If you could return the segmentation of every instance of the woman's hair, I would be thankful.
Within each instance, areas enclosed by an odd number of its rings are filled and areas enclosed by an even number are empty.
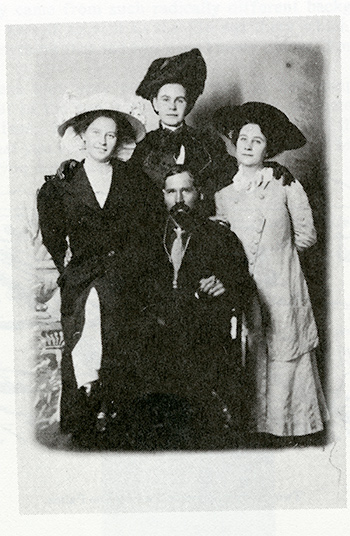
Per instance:
[[[135,139],[135,135],[132,127],[128,121],[121,115],[116,112],[109,110],[98,110],[81,114],[81,119],[76,122],[73,127],[76,133],[76,134],[80,135],[85,132],[90,125],[95,120],[100,117],[105,117],[113,119],[117,127],[117,143],[116,148],[118,148],[121,144],[136,140]]]
[[[271,158],[284,151],[284,134],[282,131],[280,135],[277,129],[275,129],[272,136],[268,126],[256,121],[252,119],[247,118],[229,132],[229,137],[234,145],[236,145],[241,129],[247,124],[258,124],[262,132],[266,139],[266,159]]]

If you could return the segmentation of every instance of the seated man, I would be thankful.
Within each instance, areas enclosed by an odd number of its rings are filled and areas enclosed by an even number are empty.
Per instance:
[[[174,165],[163,182],[164,220],[161,227],[146,223],[142,230],[145,238],[141,250],[138,241],[138,256],[137,283],[133,290],[139,305],[139,311],[135,318],[133,343],[140,348],[131,354],[140,356],[134,361],[133,388],[138,400],[134,424],[143,433],[150,429],[150,414],[157,415],[153,425],[172,432],[177,431],[180,437],[188,432],[188,447],[213,446],[226,429],[241,431],[240,392],[240,375],[241,351],[239,337],[234,338],[234,314],[239,319],[243,308],[250,296],[251,285],[246,258],[239,240],[226,226],[200,216],[201,194],[195,177],[183,166]]]

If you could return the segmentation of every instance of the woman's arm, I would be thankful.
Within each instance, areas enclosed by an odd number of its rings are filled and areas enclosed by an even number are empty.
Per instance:
[[[299,181],[296,180],[289,185],[284,187],[286,190],[288,208],[291,218],[294,236],[294,241],[298,251],[302,251],[310,247],[315,244],[317,240],[317,236],[313,220],[312,211],[306,194],[302,186]]]
[[[58,183],[59,179],[55,178],[50,178],[42,187],[39,192],[37,200],[37,207],[39,215],[39,222],[44,244],[49,252],[59,272],[62,273],[64,269],[64,260],[66,252],[68,248],[66,222],[64,209],[62,201],[62,193]]]

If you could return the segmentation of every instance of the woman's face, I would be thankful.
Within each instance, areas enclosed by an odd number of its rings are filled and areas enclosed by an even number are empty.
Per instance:
[[[115,149],[117,142],[117,127],[116,123],[112,118],[101,116],[96,119],[90,124],[82,135],[82,137],[85,142],[85,146],[88,157],[89,156],[94,160],[98,162],[108,162],[110,159]]]
[[[243,126],[240,131],[236,144],[236,156],[238,163],[248,167],[254,167],[262,165],[266,155],[267,140],[263,133],[262,133],[259,125],[250,123]]]
[[[187,104],[185,88],[181,84],[175,83],[170,83],[162,86],[158,92],[157,97],[153,99],[153,104],[154,108],[158,113],[159,117],[163,124],[174,127],[180,126],[184,120],[186,114]]]

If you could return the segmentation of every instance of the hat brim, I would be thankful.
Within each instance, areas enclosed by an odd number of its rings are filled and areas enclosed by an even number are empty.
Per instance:
[[[287,150],[297,149],[305,145],[307,140],[297,126],[290,121],[286,115],[274,106],[258,102],[248,102],[239,106],[225,106],[218,109],[213,116],[213,123],[217,131],[228,137],[233,130],[237,135],[243,125],[249,122],[254,123],[259,125],[270,143],[277,143],[280,152]]]
[[[91,110],[77,115],[64,122],[64,123],[58,126],[58,134],[62,138],[67,128],[72,127],[75,131],[75,127],[84,120],[88,119],[91,116],[96,115],[97,112],[106,112],[115,116],[116,123],[121,120],[127,121],[130,125],[134,133],[134,138],[136,143],[138,143],[145,137],[146,133],[144,125],[136,118],[126,113],[110,109],[98,109],[94,110]]]

